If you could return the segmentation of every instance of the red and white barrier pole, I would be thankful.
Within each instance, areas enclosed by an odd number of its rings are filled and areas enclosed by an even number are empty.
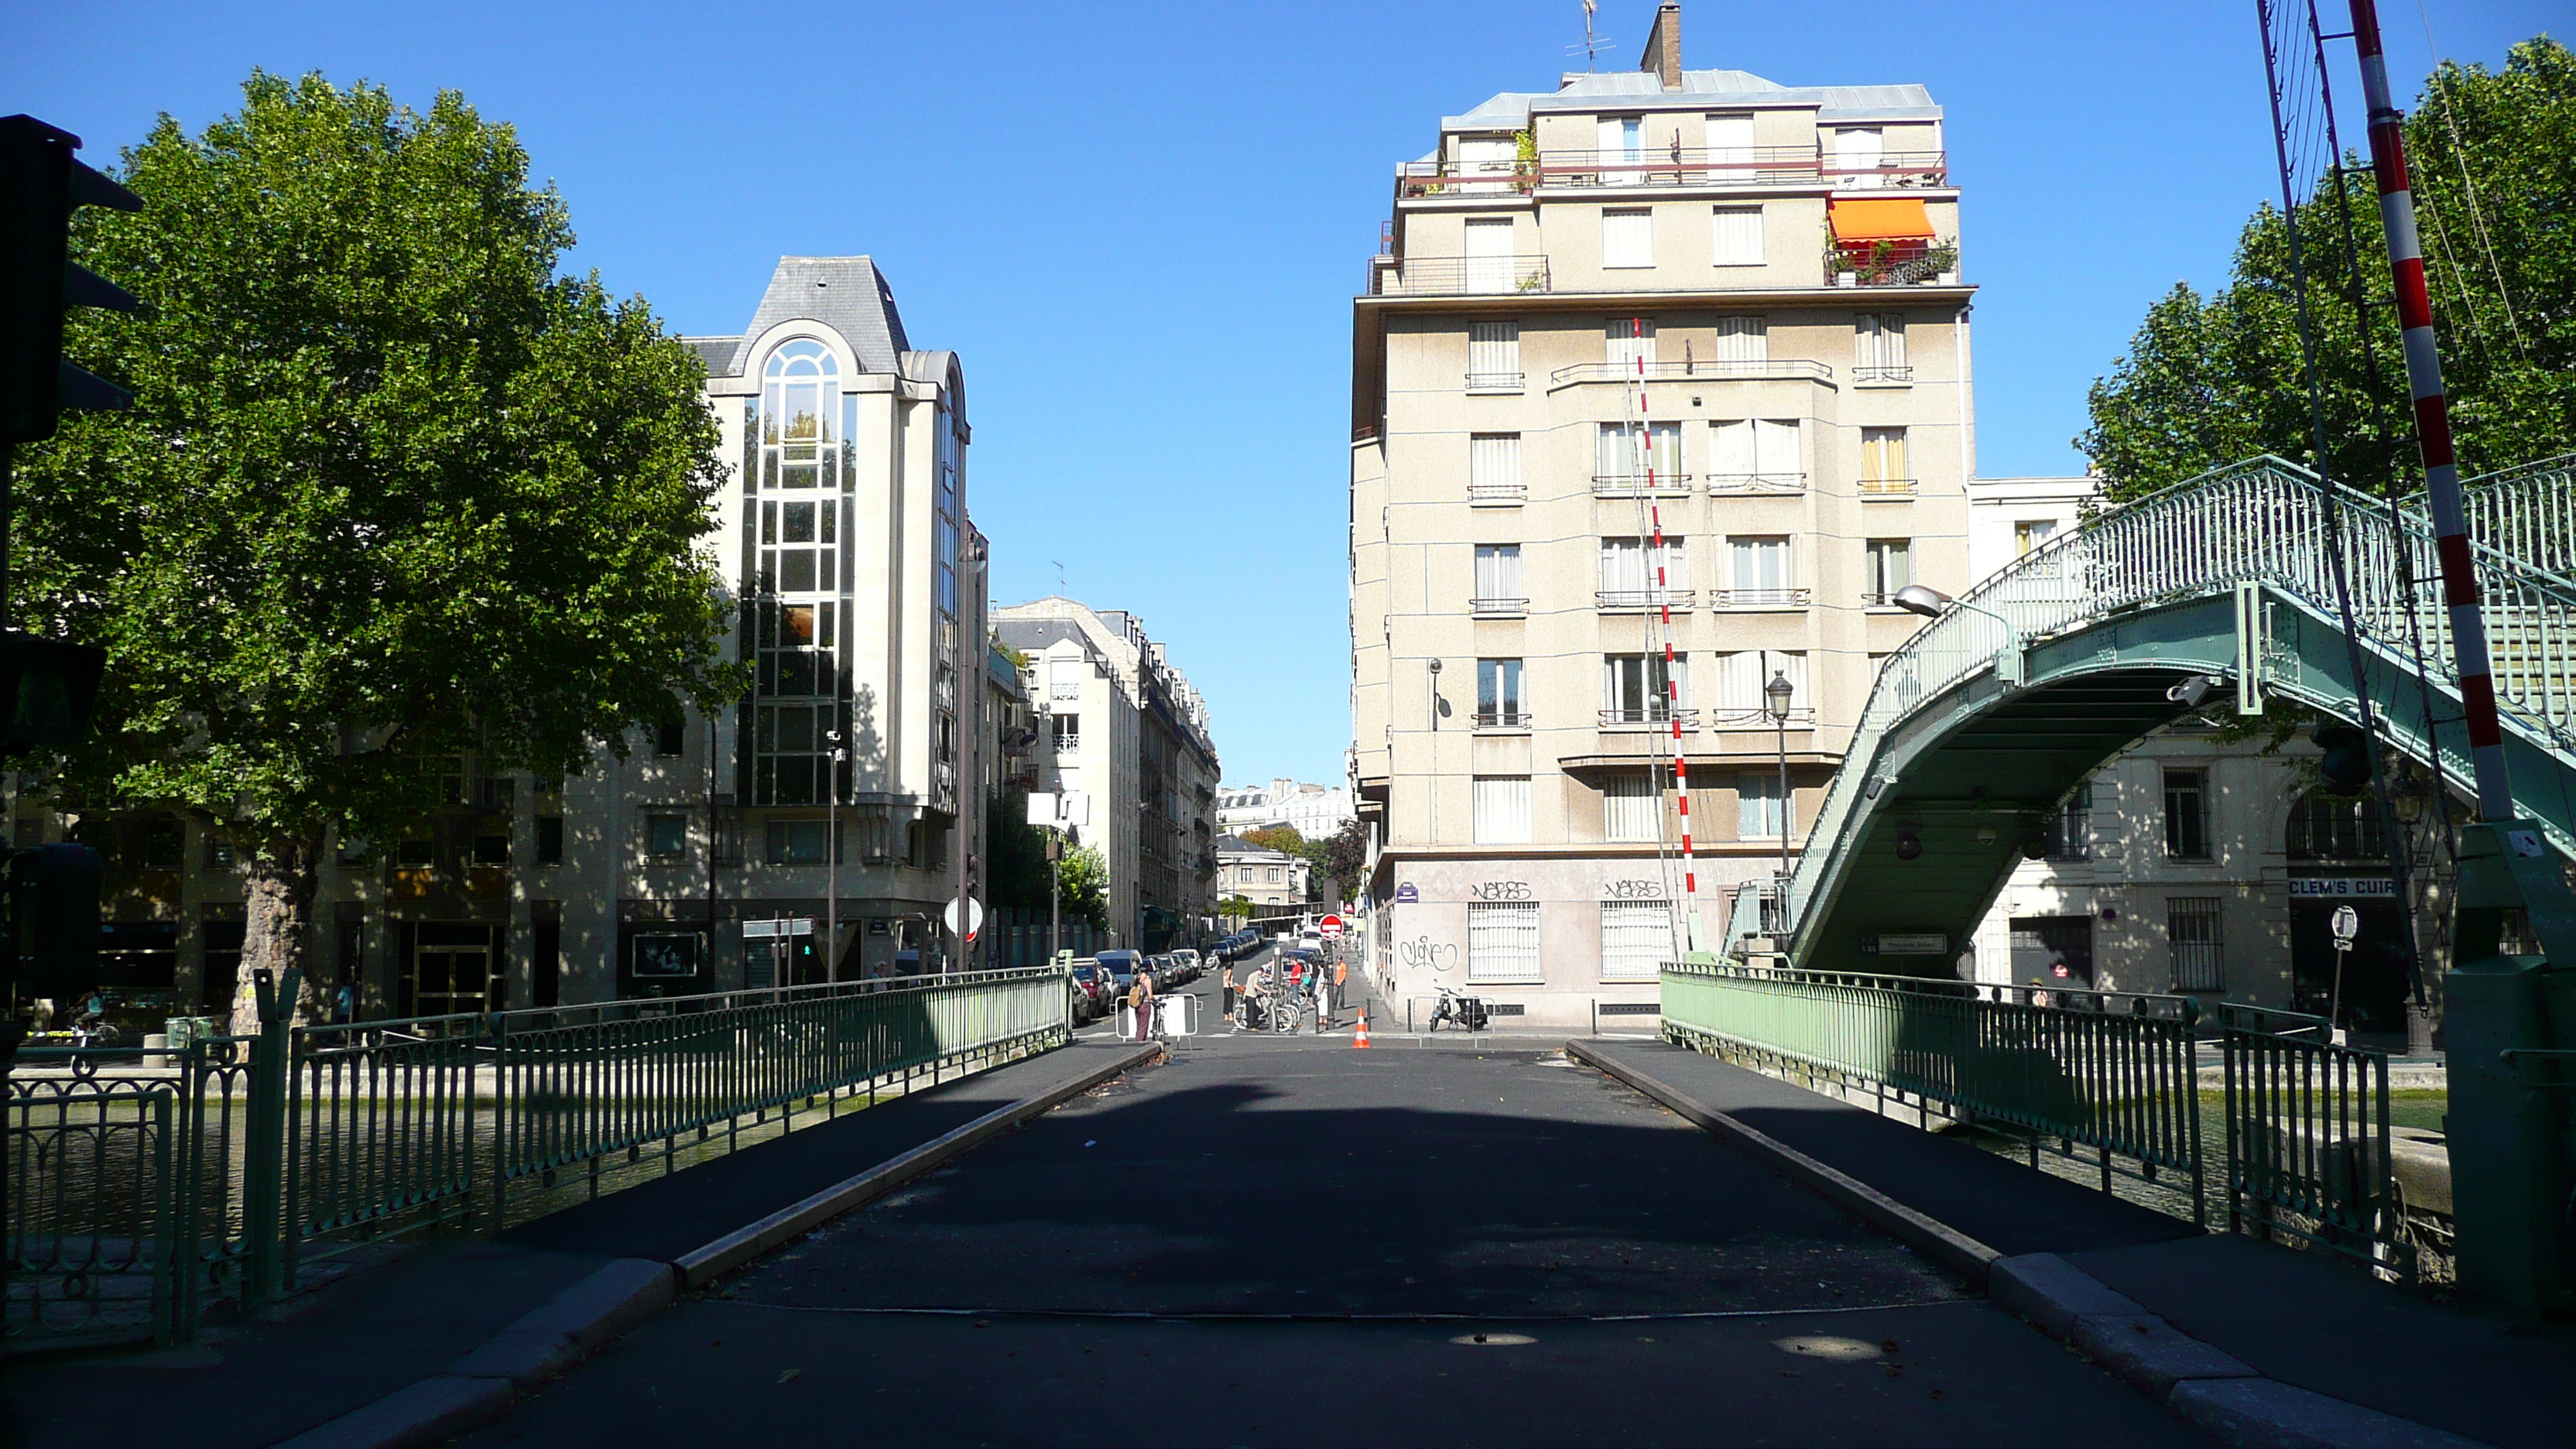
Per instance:
[[[2496,707],[2490,658],[2467,529],[2403,141],[2402,116],[2391,99],[2374,0],[2350,0],[2352,31],[2363,85],[2371,150],[2428,495],[2481,817],[2499,823],[2516,815]]]

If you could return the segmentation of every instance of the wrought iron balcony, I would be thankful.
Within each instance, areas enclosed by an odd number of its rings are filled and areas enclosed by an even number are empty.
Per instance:
[[[1651,474],[1595,474],[1592,480],[1592,492],[1597,497],[1635,497],[1639,496],[1686,495],[1691,491],[1691,475],[1679,472],[1668,474],[1659,472]]]
[[[1400,199],[1527,194],[1538,182],[1538,169],[1535,163],[1509,159],[1499,160],[1407,162],[1396,166],[1396,194]]]
[[[1852,372],[1852,380],[1857,384],[1880,383],[1910,383],[1913,379],[1914,368],[1910,365],[1880,365],[1876,366],[1855,366]]]
[[[1802,494],[1806,489],[1806,475],[1802,472],[1781,473],[1732,473],[1707,475],[1706,483],[1709,494],[1721,496],[1792,496]]]
[[[1688,380],[1692,381],[1808,379],[1831,381],[1835,373],[1830,365],[1803,358],[1732,360],[1690,358],[1676,361],[1607,361],[1576,364],[1554,370],[1550,375],[1551,387],[1578,383]]]
[[[1803,588],[1731,588],[1710,590],[1712,607],[1735,609],[1779,609],[1808,607],[1811,601],[1811,590]]]
[[[1678,726],[1685,731],[1694,731],[1698,728],[1699,712],[1691,708],[1676,708],[1659,704],[1604,708],[1598,712],[1599,728],[1612,730]]]
[[[1535,717],[1527,709],[1478,709],[1473,715],[1473,726],[1477,729],[1510,730],[1525,730],[1533,727]]]
[[[1479,597],[1471,600],[1471,612],[1478,617],[1518,616],[1526,613],[1528,600],[1524,597]]]
[[[1688,612],[1694,607],[1695,591],[1687,588],[1648,589],[1596,590],[1596,607],[1602,612],[1643,612],[1667,606],[1675,612]]]
[[[1543,293],[1551,289],[1548,257],[1536,256],[1372,258],[1368,271],[1367,294],[1387,296],[1447,296]]]
[[[1480,483],[1470,482],[1467,494],[1471,503],[1518,503],[1524,501],[1527,495],[1526,482],[1497,483],[1493,482]]]
[[[1955,273],[1960,265],[1957,242],[1925,238],[1903,241],[1874,241],[1831,244],[1825,250],[1823,263],[1826,274],[1838,286],[1906,286],[1934,284],[1944,273]]]
[[[1743,187],[1824,182],[1839,189],[1858,190],[1947,186],[1945,151],[1884,152],[1868,161],[1826,155],[1814,144],[1788,146],[1697,148],[1667,146],[1658,150],[1552,150],[1542,153],[1535,176],[1541,186],[1624,187]]]
[[[1881,479],[1863,478],[1856,485],[1858,495],[1865,499],[1880,498],[1910,498],[1918,492],[1917,480],[1909,478]]]
[[[1472,393],[1519,393],[1525,388],[1525,374],[1521,372],[1471,372],[1465,374],[1465,388]]]

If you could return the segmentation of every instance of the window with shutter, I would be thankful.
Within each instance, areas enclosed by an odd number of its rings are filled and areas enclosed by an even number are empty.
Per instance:
[[[1519,391],[1523,384],[1518,323],[1513,321],[1471,323],[1469,327],[1469,359],[1467,386],[1472,391]]]
[[[1644,774],[1611,776],[1605,781],[1603,793],[1603,831],[1605,840],[1615,842],[1638,842],[1658,839],[1657,811],[1659,799],[1652,776]]]
[[[1613,901],[1600,904],[1602,979],[1621,981],[1649,981],[1658,979],[1663,965],[1676,959],[1670,907],[1664,901]]]
[[[1757,363],[1768,361],[1767,338],[1767,319],[1759,316],[1728,316],[1716,320],[1716,357],[1720,362]]]
[[[1646,268],[1654,265],[1651,208],[1610,208],[1603,212],[1602,265],[1607,268]]]
[[[1719,266],[1758,266],[1764,262],[1763,212],[1761,206],[1718,206],[1713,209],[1713,264]]]
[[[1479,902],[1468,902],[1468,978],[1470,982],[1537,983],[1543,980],[1539,956],[1539,904],[1535,902]]]
[[[1526,844],[1531,838],[1531,780],[1527,775],[1514,776],[1476,776],[1472,783],[1472,823],[1475,844]]]

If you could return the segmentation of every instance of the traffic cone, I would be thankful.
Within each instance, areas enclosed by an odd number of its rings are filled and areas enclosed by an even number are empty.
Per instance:
[[[1357,1017],[1354,1049],[1369,1049],[1368,1021],[1365,1006]]]

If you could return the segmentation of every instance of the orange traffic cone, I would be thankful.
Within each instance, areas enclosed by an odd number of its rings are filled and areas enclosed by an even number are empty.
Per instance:
[[[1354,1049],[1370,1049],[1367,1013],[1364,1006],[1357,1019]]]

